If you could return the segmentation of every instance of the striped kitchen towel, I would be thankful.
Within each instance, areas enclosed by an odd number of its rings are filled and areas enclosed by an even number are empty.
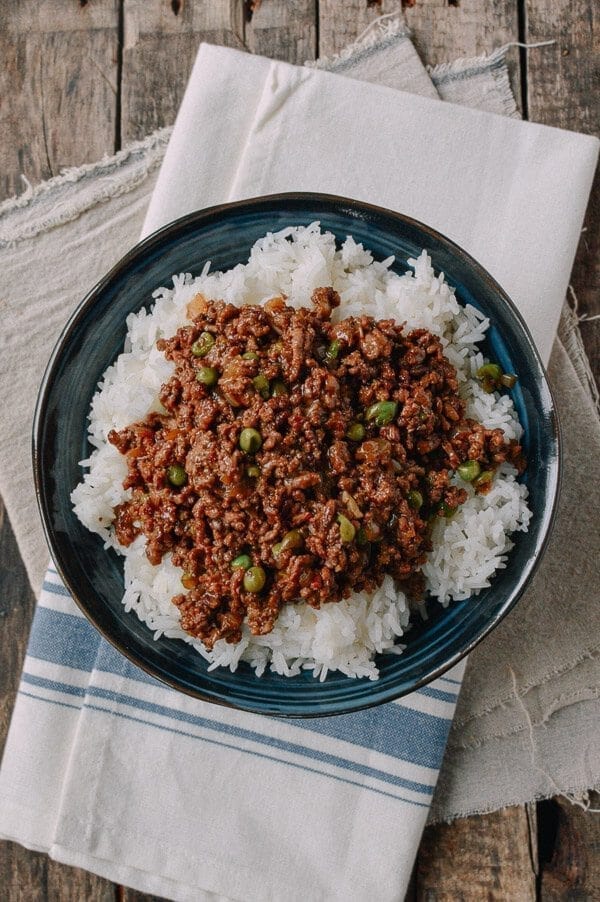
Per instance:
[[[288,721],[236,712],[187,698],[147,676],[106,643],[78,610],[52,565],[47,573],[33,627],[2,772],[1,833],[61,860],[135,887],[179,900],[208,899],[215,893],[233,899],[402,899],[431,801],[462,677],[463,664],[428,686],[395,703],[341,717]],[[33,725],[43,744],[25,750]]]

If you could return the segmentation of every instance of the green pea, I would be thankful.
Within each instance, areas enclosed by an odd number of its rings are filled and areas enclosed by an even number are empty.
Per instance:
[[[360,527],[357,532],[356,539],[358,546],[364,546],[368,544],[368,540],[365,529],[362,527]]]
[[[344,515],[338,512],[337,519],[339,526],[340,537],[343,543],[349,543],[353,541],[356,533],[356,530],[352,522]]]
[[[261,592],[265,585],[266,581],[266,572],[261,566],[252,566],[244,573],[243,583],[244,589],[248,592],[256,594]]]
[[[187,483],[187,474],[183,466],[179,465],[170,465],[167,470],[167,477],[169,482],[175,487],[181,487]]]
[[[495,382],[499,381],[503,373],[501,367],[495,363],[488,363],[480,367],[477,373],[477,378],[481,380],[489,379]]]
[[[247,453],[255,453],[262,446],[262,437],[259,431],[253,428],[245,428],[240,432],[239,443],[241,450]]]
[[[457,469],[458,474],[464,481],[471,482],[480,475],[481,469],[479,462],[475,460],[468,460],[468,461],[460,465]]]
[[[366,432],[365,427],[360,422],[355,422],[351,423],[346,431],[346,437],[352,441],[358,442],[364,439]]]
[[[304,540],[302,533],[298,529],[294,529],[285,534],[279,545],[280,545],[280,551],[294,550],[302,547]]]
[[[188,572],[184,572],[181,577],[181,582],[184,588],[190,590],[196,587],[197,581],[193,574]]]
[[[198,369],[196,373],[196,380],[207,387],[212,387],[218,382],[218,374],[215,368],[203,366]]]
[[[269,394],[269,381],[264,374],[259,374],[253,378],[252,382],[255,389],[264,399],[268,398]]]
[[[407,495],[407,501],[409,505],[413,510],[418,511],[422,506],[424,502],[423,495],[417,490],[410,490]]]
[[[442,501],[439,506],[439,510],[446,519],[450,519],[457,511],[457,507],[448,505],[445,501]]]
[[[247,351],[242,355],[242,359],[247,360],[258,360],[259,358],[258,354],[253,351]]]
[[[374,404],[369,407],[366,412],[366,417],[367,421],[374,421],[377,426],[383,426],[388,424],[393,420],[396,415],[398,407],[397,402],[389,401],[382,401]]]
[[[215,339],[211,333],[205,331],[200,334],[198,339],[192,344],[191,349],[193,355],[200,358],[206,356],[215,344]]]
[[[483,472],[474,480],[473,484],[477,490],[478,489],[487,488],[493,480],[494,473],[491,469]]]
[[[332,362],[337,359],[341,348],[341,344],[339,340],[335,339],[330,343],[325,353],[325,356],[328,361]]]
[[[283,381],[279,380],[275,380],[272,385],[271,390],[271,395],[274,397],[282,397],[288,395],[288,390],[286,385]]]
[[[514,374],[503,374],[500,378],[500,383],[505,387],[510,389],[513,388],[518,380],[518,377]]]
[[[247,467],[246,472],[249,478],[258,478],[260,475],[260,468],[256,465],[251,465]]]
[[[272,552],[275,557],[279,557],[277,556],[281,553],[282,547],[282,542],[279,542],[272,546]]]
[[[252,561],[251,557],[247,554],[241,554],[232,560],[230,565],[232,569],[241,569],[245,571],[249,569],[252,565]]]

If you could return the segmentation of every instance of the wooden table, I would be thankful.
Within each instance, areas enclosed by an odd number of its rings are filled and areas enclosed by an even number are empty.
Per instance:
[[[32,182],[57,174],[63,167],[90,162],[173,121],[200,41],[224,44],[296,63],[339,51],[379,15],[403,8],[424,62],[431,64],[479,54],[513,41],[533,42],[556,38],[556,46],[532,51],[510,51],[512,83],[523,115],[535,121],[586,132],[599,131],[600,29],[598,0],[348,0],[108,0],[4,0],[0,5],[0,198],[22,191],[21,172]],[[600,900],[600,822],[592,815],[559,798],[426,829],[408,899],[431,900]],[[0,900],[16,900],[123,900],[140,902],[151,898],[5,842],[0,845]],[[3,587],[0,596],[0,747],[6,736],[34,605],[8,522],[0,510]],[[598,177],[572,279],[581,313],[600,314],[600,182]],[[600,321],[582,324],[584,341],[597,373],[600,362]]]

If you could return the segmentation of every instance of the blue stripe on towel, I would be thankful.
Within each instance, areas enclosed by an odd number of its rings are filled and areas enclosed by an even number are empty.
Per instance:
[[[306,747],[296,743],[247,729],[224,723],[220,723],[206,717],[194,715],[133,697],[127,694],[92,686],[87,688],[87,695],[129,706],[138,710],[170,718],[179,722],[268,746],[283,751],[304,756],[311,759],[370,777],[429,796],[434,792],[432,786],[394,775],[370,766],[351,761],[346,758]],[[86,695],[86,690],[64,683],[24,673],[23,681],[35,686],[81,696]],[[86,707],[91,706],[86,702]]]
[[[435,716],[396,704],[389,705],[332,718],[300,720],[294,722],[294,726],[367,748],[427,768],[438,769],[441,764],[451,718]],[[164,689],[163,685],[137,668],[112,647],[103,641],[97,631],[85,619],[38,606],[34,620],[28,652],[32,657],[89,672],[94,669],[122,676],[132,680],[158,686]],[[456,697],[453,693],[426,687],[420,691],[423,695],[453,703]],[[177,717],[180,712],[165,707],[168,716]]]
[[[49,679],[30,674],[25,671],[22,674],[22,681],[33,686],[50,689],[59,692],[84,698],[86,694],[86,688],[75,686],[59,681]]]
[[[338,717],[299,721],[294,725],[341,740],[360,745],[414,764],[438,770],[441,764],[451,720],[424,713],[398,704],[388,704]]]
[[[160,730],[183,736],[240,752],[315,774],[364,789],[417,807],[428,808],[430,803],[412,800],[341,776],[325,773],[305,765],[279,758],[275,756],[243,749],[231,744],[204,737],[200,737],[187,731],[152,722],[120,712],[111,711],[104,708],[87,703],[85,707],[93,711],[119,717],[130,722],[139,723]],[[77,707],[60,701],[48,699],[20,689],[20,694],[44,703],[70,708]]]
[[[430,686],[426,686],[416,691],[419,694],[439,700],[451,703],[455,703],[458,697],[457,693],[449,691],[443,691]]]
[[[73,615],[38,606],[34,619],[28,647],[28,654],[39,659],[89,672],[93,669],[99,646],[102,640],[100,635],[86,619]]]
[[[67,588],[61,583],[51,583],[44,579],[43,586],[43,590],[52,594],[56,594],[62,596],[72,598],[71,594]]]

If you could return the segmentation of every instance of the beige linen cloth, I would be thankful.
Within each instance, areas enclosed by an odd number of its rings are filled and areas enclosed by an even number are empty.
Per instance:
[[[600,427],[591,377],[573,313],[565,306],[548,370],[562,420],[564,441],[564,485],[557,524],[542,567],[518,607],[471,656],[430,816],[435,821],[563,793],[580,796],[600,782],[600,750],[598,561],[600,557],[598,514],[600,507]],[[29,454],[32,413],[44,366],[62,326],[80,299],[136,240],[141,230],[170,133],[166,129],[100,163],[69,172],[0,206],[0,260],[3,270],[0,390],[4,401],[0,415],[0,487],[34,591],[39,591],[48,558],[35,504]],[[336,73],[512,116],[517,115],[502,53],[436,69],[427,76],[405,31],[393,21],[387,28],[377,28],[338,59],[318,63]]]

